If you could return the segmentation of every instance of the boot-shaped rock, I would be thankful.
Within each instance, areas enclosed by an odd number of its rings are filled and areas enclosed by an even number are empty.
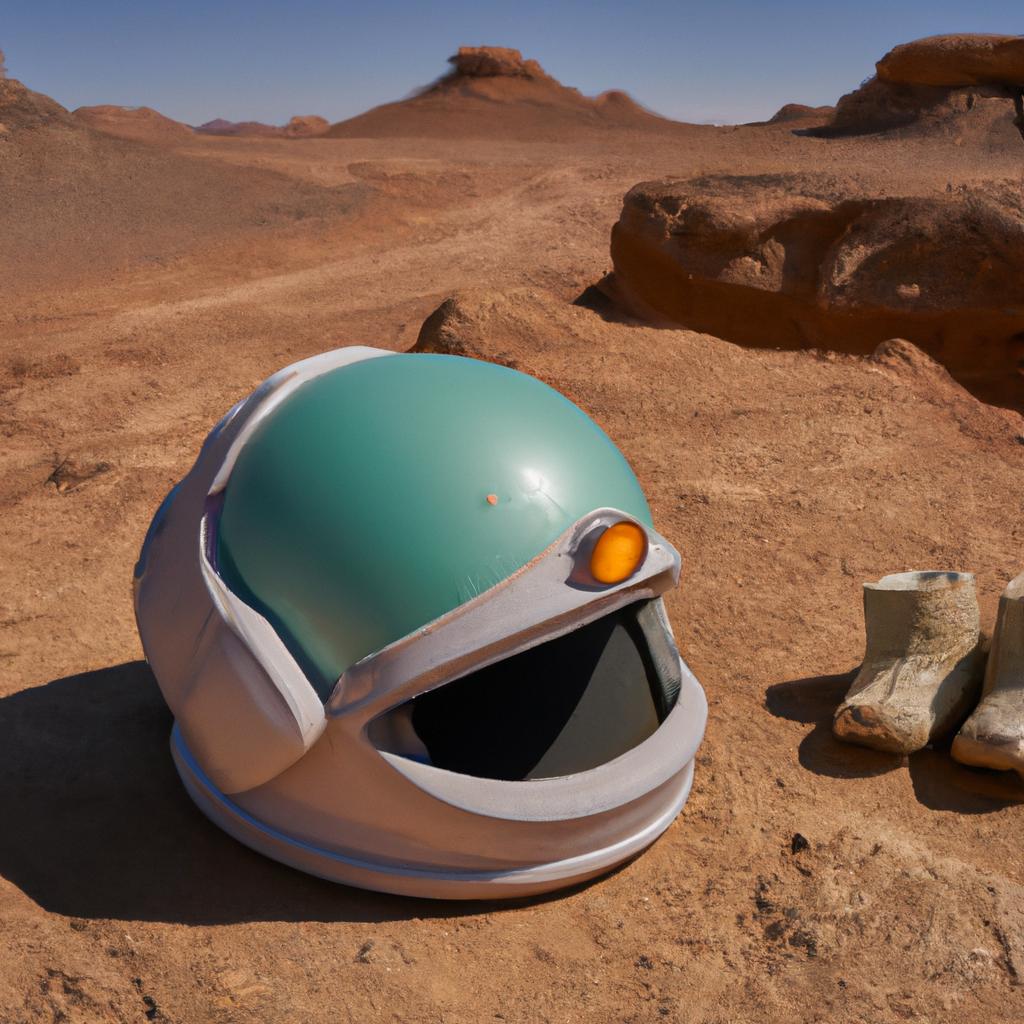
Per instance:
[[[838,739],[890,752],[911,753],[958,726],[974,703],[979,693],[984,662],[979,625],[979,614],[973,574],[952,572],[909,572],[890,575],[864,586],[864,607],[867,644],[863,665],[834,717],[833,732]]]
[[[954,759],[965,764],[1001,770],[1016,770],[1024,779],[1024,574],[1020,574],[1008,585],[1000,599],[995,630],[984,680],[981,702],[954,739],[951,752]]]

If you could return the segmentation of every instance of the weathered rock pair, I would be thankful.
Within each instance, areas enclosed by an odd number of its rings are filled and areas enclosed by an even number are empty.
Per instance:
[[[864,599],[867,642],[864,662],[845,699],[835,713],[833,731],[838,739],[892,752],[909,754],[950,733],[975,706],[953,741],[951,755],[961,763],[1000,770],[1016,770],[1024,777],[1024,573],[1012,580],[1001,597],[994,634],[986,657],[986,641],[981,632],[973,574],[954,572],[910,572],[891,575],[864,586]]]

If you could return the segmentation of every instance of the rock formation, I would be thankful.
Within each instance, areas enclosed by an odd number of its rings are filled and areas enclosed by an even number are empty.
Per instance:
[[[994,84],[1001,84],[1024,89],[1024,36],[990,35],[939,35],[896,46],[876,64],[877,77],[885,82],[948,87]]]
[[[1024,134],[1024,36],[973,35],[948,35],[927,38],[897,46],[876,63],[876,75],[839,100],[832,121],[819,134],[858,134],[898,129],[934,131],[944,130],[957,135],[967,134],[981,138],[1009,134],[1015,129]]]
[[[72,113],[76,119],[96,130],[115,137],[147,142],[181,141],[193,136],[193,130],[188,126],[165,116],[150,107],[128,107],[112,105],[81,106]]]
[[[6,78],[6,68],[4,58],[4,54],[2,50],[0,50],[0,79]]]
[[[465,78],[522,78],[538,81],[555,82],[535,60],[524,60],[519,50],[513,48],[484,46],[476,47],[463,46],[448,61],[454,66],[452,71],[438,82],[434,89],[444,83]]]
[[[325,118],[315,115],[297,115],[292,117],[282,130],[283,134],[289,137],[296,138],[315,137],[325,134],[331,125]]]
[[[622,91],[611,91],[592,98],[559,83],[534,60],[524,59],[518,50],[504,47],[461,47],[449,60],[453,69],[409,99],[384,105],[331,127],[329,135],[341,137],[434,136],[497,136],[517,138],[562,138],[567,131],[621,127],[651,130],[671,130],[677,125],[646,110]]]
[[[960,382],[985,399],[1018,408],[1024,406],[1021,371],[1024,359],[1024,198],[1012,184],[979,186],[931,195],[879,196],[814,175],[771,175],[746,177],[724,176],[640,183],[629,192],[612,235],[613,279],[604,287],[635,316],[707,332],[744,345],[788,348],[817,347],[866,354],[886,338],[905,337],[941,361]]]

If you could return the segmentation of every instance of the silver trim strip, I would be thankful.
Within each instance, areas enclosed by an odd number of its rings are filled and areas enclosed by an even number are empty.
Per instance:
[[[635,834],[606,847],[566,859],[510,871],[492,872],[462,872],[440,869],[420,869],[358,859],[296,840],[251,816],[212,785],[185,745],[177,725],[171,736],[172,755],[184,786],[203,814],[233,837],[254,850],[293,867],[328,880],[368,889],[418,897],[469,899],[530,896],[586,880],[615,867],[650,845],[670,826],[688,799],[693,777],[693,761],[681,766],[675,777],[677,789],[667,809]]]

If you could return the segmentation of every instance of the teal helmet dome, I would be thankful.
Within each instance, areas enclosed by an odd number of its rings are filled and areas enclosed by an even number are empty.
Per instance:
[[[264,418],[238,456],[225,489],[217,532],[217,561],[224,580],[272,621],[325,699],[346,668],[502,582],[542,552],[584,514],[610,506],[651,525],[649,506],[628,463],[602,430],[574,404],[537,379],[505,367],[456,355],[406,354],[336,368],[299,389]]]
[[[546,384],[509,368],[460,357],[351,347],[324,353],[276,372],[214,426],[189,473],[168,494],[149,527],[134,573],[135,611],[144,651],[175,720],[170,748],[183,783],[204,813],[240,841],[294,867],[349,884],[411,895],[470,898],[530,895],[591,878],[639,853],[669,826],[687,800],[707,712],[703,691],[678,652],[661,597],[679,581],[680,555],[655,528],[642,489],[624,457],[593,419]]]

